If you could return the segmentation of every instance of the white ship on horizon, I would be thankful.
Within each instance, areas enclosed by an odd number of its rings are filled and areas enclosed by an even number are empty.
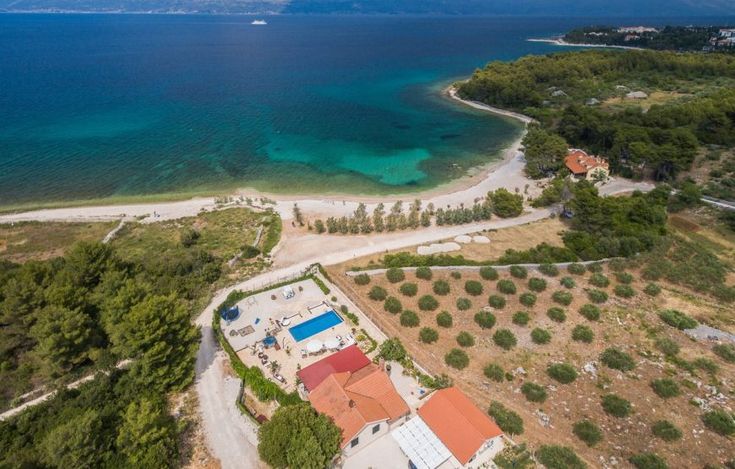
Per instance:
[[[264,20],[256,19],[251,22],[251,25],[267,25],[267,22]]]

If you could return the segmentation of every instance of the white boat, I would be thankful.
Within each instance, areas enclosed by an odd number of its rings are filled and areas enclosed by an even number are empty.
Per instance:
[[[260,20],[256,19],[251,22],[251,25],[267,25],[267,22],[264,20]]]

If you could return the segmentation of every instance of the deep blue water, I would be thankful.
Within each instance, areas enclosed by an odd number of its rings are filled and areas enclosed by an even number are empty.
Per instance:
[[[369,193],[405,192],[430,187],[464,175],[469,168],[492,160],[520,131],[518,124],[459,106],[439,96],[440,86],[467,75],[491,59],[510,60],[526,54],[559,50],[551,45],[526,42],[527,37],[541,37],[562,32],[575,25],[605,22],[601,20],[570,19],[371,17],[270,17],[268,26],[251,26],[249,17],[117,15],[0,15],[0,205],[248,187],[281,192],[336,192]]]
[[[323,331],[343,322],[342,318],[333,310],[329,311],[290,328],[289,331],[296,342],[299,342],[315,335]]]

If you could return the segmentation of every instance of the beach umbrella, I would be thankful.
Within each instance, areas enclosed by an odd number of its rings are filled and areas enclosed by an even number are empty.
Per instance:
[[[335,349],[339,348],[339,341],[335,338],[329,338],[331,339],[327,339],[324,343],[324,346],[328,349]]]
[[[324,344],[319,340],[313,340],[309,342],[308,342],[306,346],[307,351],[311,352],[309,353],[314,353],[320,351],[324,346]]]

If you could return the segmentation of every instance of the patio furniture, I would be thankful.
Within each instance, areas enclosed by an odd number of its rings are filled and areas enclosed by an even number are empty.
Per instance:
[[[301,352],[301,356],[302,358],[306,358],[308,354],[306,350],[302,349]]]

